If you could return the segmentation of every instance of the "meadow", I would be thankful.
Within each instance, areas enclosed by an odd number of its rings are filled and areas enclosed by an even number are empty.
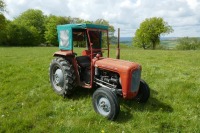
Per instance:
[[[69,98],[64,98],[56,94],[51,87],[48,74],[49,64],[53,58],[52,55],[59,48],[49,47],[7,47],[0,47],[0,132],[46,132],[51,133],[55,132],[80,133],[136,133],[168,132],[199,133],[200,131],[200,83],[200,51],[186,51],[164,50],[135,50],[131,48],[121,48],[121,59],[137,62],[141,64],[143,68],[142,77],[149,85],[151,89],[151,93],[149,101],[145,104],[140,104],[132,100],[126,101],[120,98],[120,105],[121,111],[116,121],[110,121],[95,113],[92,106],[92,95],[94,91],[82,88],[77,88],[76,92]],[[115,57],[115,50],[111,49],[111,57]],[[83,49],[77,47],[77,54]]]

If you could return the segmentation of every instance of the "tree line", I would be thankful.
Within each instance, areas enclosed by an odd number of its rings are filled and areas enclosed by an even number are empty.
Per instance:
[[[77,18],[59,16],[51,15],[46,15],[40,10],[33,9],[29,9],[18,16],[11,21],[6,19],[3,13],[6,12],[6,6],[3,0],[0,0],[0,46],[34,46],[43,45],[47,46],[49,45],[58,46],[56,26],[61,24],[78,23],[96,24],[105,25],[109,26],[110,37],[109,38],[112,45],[112,43],[116,44],[117,39],[114,35],[115,30],[113,26],[109,24],[109,22],[103,19],[98,19],[95,21],[90,21]],[[158,17],[146,18],[141,24],[139,28],[137,29],[135,34],[133,38],[133,46],[138,47],[145,49],[156,49],[156,47],[160,45],[160,36],[166,34],[173,32],[173,28],[162,18]],[[178,44],[176,48],[180,50],[193,50],[200,49],[200,41],[198,38],[194,38],[184,37],[177,40]]]
[[[95,21],[91,21],[85,20],[78,18],[66,17],[51,15],[48,16],[44,14],[41,10],[29,9],[17,17],[12,21],[7,20],[3,15],[2,12],[0,16],[1,25],[0,25],[2,30],[0,32],[0,45],[9,46],[35,46],[43,44],[46,45],[52,45],[56,46],[58,45],[57,36],[56,26],[60,24],[79,23],[91,23],[110,26],[109,27],[109,31],[111,34],[110,40],[111,44],[112,42],[116,43],[116,37],[114,37],[114,26],[110,25],[109,22],[103,19],[98,19]],[[141,23],[140,27],[137,30],[134,39],[134,46],[141,47],[145,49],[149,49],[150,48],[155,49],[158,44],[159,46],[160,40],[160,35],[163,34],[172,32],[173,30],[162,18],[158,18],[154,17],[155,18],[150,18]],[[5,6],[6,6],[3,1],[4,0],[0,0],[0,11],[3,12],[5,11]]]
[[[91,21],[85,20],[78,18],[66,17],[51,15],[44,15],[44,13],[40,10],[32,9],[28,9],[28,10],[24,12],[13,20],[11,21],[6,19],[2,13],[0,16],[0,22],[1,20],[0,26],[2,30],[0,32],[0,45],[7,46],[35,46],[43,44],[44,45],[52,45],[56,46],[58,45],[57,36],[56,26],[62,24],[77,23],[81,23],[100,24],[109,26],[109,30],[110,32],[114,32],[114,28],[113,26],[109,24],[109,22],[103,19],[98,19],[95,21]]]

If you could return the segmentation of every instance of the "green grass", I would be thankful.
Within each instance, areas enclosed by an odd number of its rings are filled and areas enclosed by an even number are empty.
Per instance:
[[[6,48],[0,47],[0,128],[0,132],[73,132],[71,133],[87,132],[102,133],[100,132],[111,133],[129,133],[136,132],[141,133],[150,132],[183,132],[187,133],[192,132],[200,133],[200,126],[199,122],[200,118],[200,73],[200,51],[168,51],[158,50],[154,51],[150,50],[145,50],[121,49],[121,59],[139,62],[143,67],[143,71],[142,76],[150,86],[151,90],[151,95],[149,101],[145,104],[139,104],[134,101],[126,101],[120,98],[121,111],[116,121],[109,121],[95,113],[91,103],[92,99],[91,97],[94,90],[89,90],[81,88],[78,88],[74,95],[70,98],[65,99],[55,94],[50,85],[48,77],[48,68],[54,52],[58,50],[57,48],[35,47],[31,48]],[[111,50],[111,57],[115,57],[115,51]],[[83,49],[77,49],[77,53],[81,51]]]

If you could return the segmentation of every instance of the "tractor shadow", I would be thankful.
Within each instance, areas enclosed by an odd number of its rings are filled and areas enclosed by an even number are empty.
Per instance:
[[[116,121],[120,123],[123,123],[128,121],[134,119],[134,114],[138,112],[157,112],[157,111],[169,113],[173,112],[173,108],[169,105],[155,98],[155,97],[158,93],[158,92],[152,89],[150,90],[151,92],[150,97],[147,103],[139,103],[134,100],[125,100],[121,98],[120,99],[120,107],[121,111]]]
[[[119,115],[116,120],[116,122],[123,123],[125,123],[129,121],[134,119],[134,114],[138,112],[155,112],[159,111],[169,113],[173,112],[173,108],[169,105],[155,98],[158,93],[158,92],[153,89],[150,89],[151,92],[149,100],[148,99],[147,103],[139,103],[134,100],[124,100],[123,98],[119,98],[120,106],[120,111]],[[96,89],[87,89],[79,87],[78,87],[72,96],[66,98],[68,98],[74,100],[78,100],[85,99],[89,97],[91,98],[91,103],[92,101],[92,96]],[[92,102],[91,105],[92,107]]]
[[[73,100],[75,100],[84,99],[88,97],[91,97],[92,99],[92,95],[96,89],[88,89],[80,87],[77,87],[75,91],[72,95],[65,97]]]

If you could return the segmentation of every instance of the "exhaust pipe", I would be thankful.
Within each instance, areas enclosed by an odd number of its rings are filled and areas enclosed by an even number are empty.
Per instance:
[[[120,28],[118,28],[118,42],[116,52],[116,59],[120,59],[120,46],[119,48],[120,42]]]

